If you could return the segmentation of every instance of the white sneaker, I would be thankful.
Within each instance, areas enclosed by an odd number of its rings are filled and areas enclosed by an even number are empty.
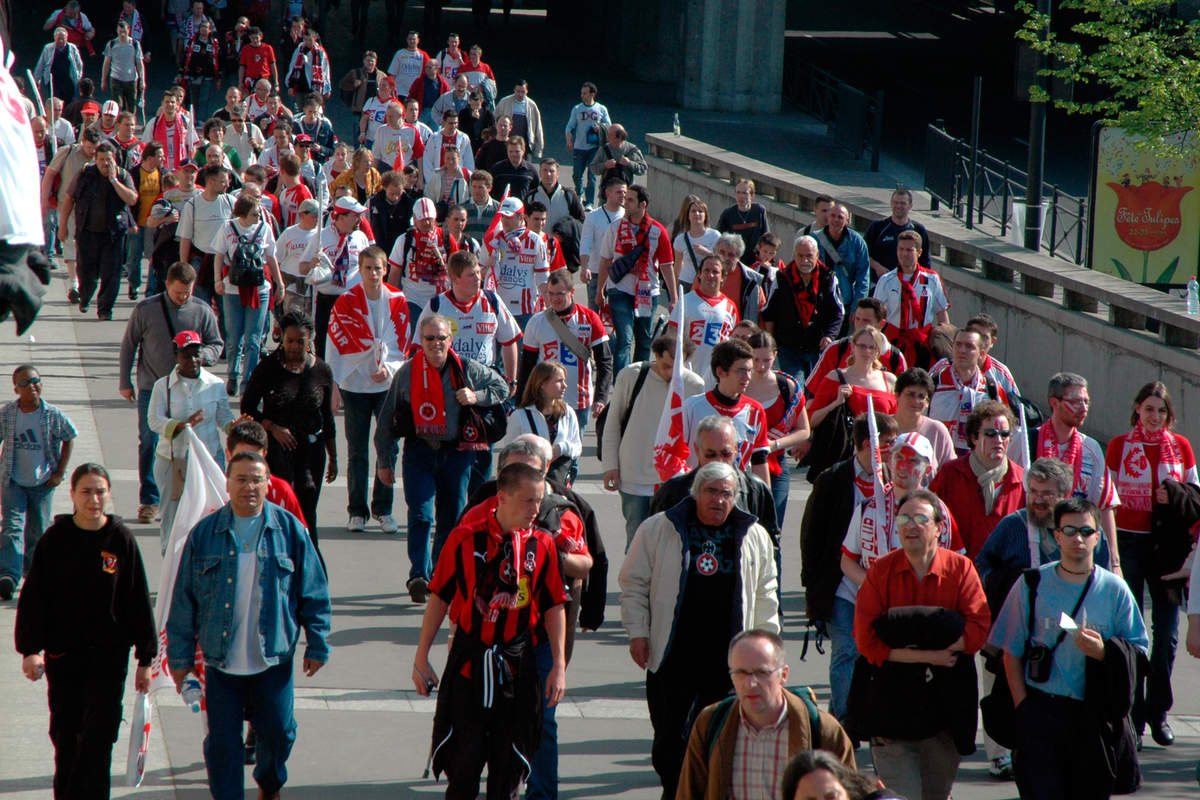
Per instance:
[[[396,534],[398,531],[398,526],[394,518],[391,514],[386,514],[377,517],[382,533],[389,534]]]
[[[365,532],[365,518],[361,516],[350,516],[346,527],[347,531],[354,532]]]

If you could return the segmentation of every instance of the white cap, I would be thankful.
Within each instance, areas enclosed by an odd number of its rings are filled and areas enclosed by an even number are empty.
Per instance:
[[[336,201],[334,205],[334,210],[340,212],[346,212],[360,214],[366,211],[366,207],[356,201],[353,197],[347,196],[343,196]]]
[[[914,431],[901,434],[895,439],[891,447],[891,452],[896,453],[905,448],[913,450],[916,454],[932,464],[934,460],[934,452],[930,441],[920,433]]]
[[[522,213],[524,209],[522,202],[517,197],[508,197],[499,205],[499,214],[506,217],[511,217]]]
[[[120,112],[120,108],[117,102],[110,100],[103,103],[101,111],[102,115],[108,115],[117,116]]]
[[[435,205],[431,199],[427,197],[423,197],[418,200],[414,206],[413,215],[414,220],[432,219],[436,219],[436,209]]]

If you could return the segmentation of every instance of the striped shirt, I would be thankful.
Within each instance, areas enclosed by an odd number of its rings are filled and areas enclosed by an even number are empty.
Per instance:
[[[782,773],[788,760],[788,746],[789,740],[787,706],[785,702],[778,718],[774,724],[758,729],[741,712],[732,764],[730,794],[731,800],[775,800],[779,795]]]

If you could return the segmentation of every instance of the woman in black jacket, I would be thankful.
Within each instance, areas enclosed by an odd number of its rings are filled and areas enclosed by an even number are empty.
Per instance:
[[[47,677],[50,712],[50,735],[55,747],[54,797],[107,797],[112,751],[122,717],[122,700],[130,647],[136,650],[135,688],[141,693],[149,691],[151,664],[157,652],[157,639],[142,555],[132,534],[119,517],[105,515],[111,481],[100,464],[85,463],[75,469],[70,479],[74,514],[58,516],[39,542],[18,603],[15,637],[17,650],[23,655],[22,671],[31,680]]]

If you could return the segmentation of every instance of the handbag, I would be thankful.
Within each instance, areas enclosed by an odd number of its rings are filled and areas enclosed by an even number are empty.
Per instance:
[[[813,430],[810,449],[800,463],[808,467],[807,479],[811,484],[824,471],[833,465],[851,457],[854,451],[852,434],[853,416],[847,401],[831,412]],[[837,369],[837,374],[840,385],[845,383],[843,370]]]
[[[507,431],[507,417],[501,405],[484,406],[478,405],[461,406],[460,417],[459,450],[488,450],[489,446],[503,439]],[[456,389],[467,387],[465,372],[460,361],[451,359],[452,386]]]

